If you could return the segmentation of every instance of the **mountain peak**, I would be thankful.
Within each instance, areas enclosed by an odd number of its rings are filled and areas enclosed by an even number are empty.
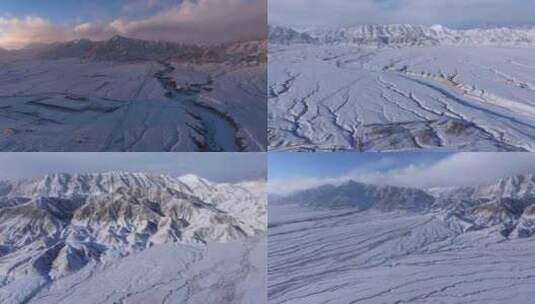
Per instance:
[[[440,24],[436,24],[430,27],[430,28],[436,31],[441,31],[445,29],[445,27]]]
[[[184,181],[198,181],[202,179],[197,175],[193,174],[192,174],[186,174],[179,177],[179,180]]]
[[[177,178],[179,181],[187,185],[197,185],[201,184],[207,186],[211,185],[212,183],[209,181],[197,175],[193,174],[185,174],[187,175],[183,175]]]
[[[125,37],[118,34],[114,35],[111,39],[110,37],[109,41],[116,41],[127,40],[129,39]]]
[[[71,43],[76,44],[87,44],[92,43],[92,41],[86,38],[79,38],[81,39],[76,39],[71,41]]]
[[[182,186],[174,179],[168,176],[162,175],[158,176],[145,173],[139,173],[123,171],[108,171],[110,172],[88,173],[55,173],[46,175],[41,177],[13,182],[3,187],[4,191],[2,196],[17,197],[37,197],[41,196],[62,198],[65,197],[83,197],[99,195],[105,195],[114,193],[119,189],[171,189],[188,193],[190,192]]]
[[[73,176],[82,177],[87,177],[110,176],[138,176],[149,177],[154,176],[149,173],[118,170],[112,170],[110,171],[92,172],[76,173],[72,173],[60,172],[47,174],[42,177],[44,179],[48,178],[69,177],[75,177]]]
[[[137,253],[159,244],[174,243],[202,246],[210,242],[224,242],[256,235],[267,228],[264,218],[266,203],[260,192],[249,192],[238,186],[227,184],[222,187],[196,188],[192,191],[173,178],[163,175],[117,171],[110,172],[71,174],[64,173],[50,174],[34,180],[23,180],[15,182],[0,182],[0,221],[3,232],[0,238],[0,258],[8,254],[16,258],[2,259],[0,270],[10,269],[3,278],[10,282],[31,275],[43,276],[44,281],[56,280],[75,273],[87,265],[101,263],[106,260]]]

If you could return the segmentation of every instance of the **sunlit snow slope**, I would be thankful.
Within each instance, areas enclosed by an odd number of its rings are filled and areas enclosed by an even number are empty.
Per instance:
[[[227,303],[261,303],[266,302],[257,294],[265,294],[265,264],[266,198],[263,190],[264,182],[251,182],[235,184],[217,184],[192,175],[176,178],[138,173],[112,172],[93,174],[56,174],[37,179],[0,183],[0,303],[215,303],[216,299],[227,299]]]
[[[337,186],[327,186],[282,197],[270,198],[269,205],[268,294],[270,303],[314,304],[319,303],[347,304],[352,303],[509,303],[530,304],[535,294],[532,287],[535,282],[535,250],[534,235],[535,177],[530,173],[502,179],[493,184],[470,188],[444,189],[416,189],[367,185],[352,182]]]
[[[318,30],[298,31],[286,28],[270,27],[268,95],[269,99],[268,134],[270,149],[279,151],[334,150],[379,151],[406,150],[490,151],[535,151],[535,84],[532,80],[535,74],[535,61],[532,55],[535,44],[535,28],[455,31],[440,26],[428,27],[401,25],[347,28],[333,31]]]

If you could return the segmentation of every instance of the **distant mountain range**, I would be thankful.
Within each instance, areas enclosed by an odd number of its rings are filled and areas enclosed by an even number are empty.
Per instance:
[[[176,243],[202,246],[212,241],[228,241],[263,234],[266,229],[266,198],[263,190],[264,182],[250,182],[235,184],[218,184],[192,175],[176,178],[139,173],[110,172],[94,174],[55,174],[36,179],[11,182],[0,182],[0,275],[6,283],[28,272],[39,272],[51,281],[77,271],[89,263],[97,263],[109,256],[125,256],[159,244]]]
[[[36,58],[50,60],[66,58],[78,58],[90,61],[118,61],[122,62],[170,60],[197,63],[222,62],[238,62],[261,63],[266,62],[266,40],[260,40],[230,43],[208,46],[156,41],[151,41],[128,38],[121,36],[114,36],[113,38],[103,41],[93,41],[85,39],[80,39],[67,42],[60,42],[49,44],[42,44],[29,46],[26,51],[32,52]]]
[[[378,47],[389,46],[424,46],[447,45],[535,45],[535,27],[509,28],[499,28],[455,30],[439,25],[429,26],[402,24],[395,24],[391,25],[365,25],[335,29],[316,29],[298,30],[287,27],[269,26],[268,37],[270,43],[286,45],[291,44],[349,44]]]
[[[414,211],[419,211],[428,210],[432,205],[434,201],[433,197],[422,190],[418,189],[389,186],[383,186],[371,185],[350,181],[338,186],[330,185],[326,185],[316,188],[295,193],[287,197],[280,198],[281,201],[288,203],[300,203],[310,207],[319,208],[334,208],[338,209],[349,208],[360,210],[376,209],[383,211],[403,210]]]
[[[270,197],[270,203],[292,203],[314,208],[349,209],[357,211],[376,210],[384,212],[389,211],[398,211],[422,213],[434,213],[458,225],[463,231],[499,226],[502,234],[508,237],[528,237],[535,234],[535,174],[529,173],[502,178],[494,183],[473,187],[420,189],[402,187],[371,185],[350,181],[340,185],[327,185],[316,188],[298,192],[285,196],[278,196]]]

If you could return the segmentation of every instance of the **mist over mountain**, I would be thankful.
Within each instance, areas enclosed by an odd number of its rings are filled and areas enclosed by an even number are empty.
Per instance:
[[[396,211],[415,213],[425,213],[436,214],[445,220],[454,221],[462,231],[477,230],[494,226],[498,226],[502,235],[509,237],[528,237],[534,234],[535,228],[533,207],[535,203],[535,173],[526,173],[502,178],[493,183],[472,187],[457,187],[424,189],[366,184],[351,181],[338,185],[326,185],[315,188],[297,192],[284,196],[270,196],[270,202],[277,204],[298,204],[308,207],[322,209],[344,209],[358,211],[375,210],[383,212]]]
[[[328,185],[295,193],[285,197],[279,197],[279,200],[290,203],[301,203],[307,206],[318,208],[333,208],[337,209],[346,208],[352,208],[360,210],[374,209],[384,211],[400,210],[417,211],[424,211],[430,208],[435,199],[423,190],[410,188],[387,186],[378,186],[350,181],[338,186]]]

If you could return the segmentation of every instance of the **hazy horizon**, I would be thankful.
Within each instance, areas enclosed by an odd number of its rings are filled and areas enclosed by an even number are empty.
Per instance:
[[[0,180],[16,180],[41,177],[48,174],[57,174],[66,173],[70,174],[97,173],[119,171],[138,173],[139,172],[158,175],[162,174],[176,177],[188,174],[193,174],[215,182],[236,182],[265,179],[266,175],[265,155],[261,153],[191,153],[187,152],[181,153],[131,153],[99,152],[93,153],[89,152],[77,153],[0,153],[0,163],[2,167],[0,174]]]
[[[532,24],[514,25],[484,25],[469,27],[455,27],[447,26],[443,24],[430,24],[408,23],[365,23],[345,24],[330,26],[317,26],[309,25],[311,26],[295,25],[271,23],[267,25],[272,26],[285,27],[299,30],[304,29],[308,30],[327,29],[336,29],[343,28],[364,26],[371,25],[401,25],[422,26],[426,27],[441,26],[453,30],[463,30],[478,29],[511,28],[515,29],[520,28],[531,28],[535,27],[535,20]]]
[[[283,25],[297,27],[333,27],[352,26],[368,24],[408,24],[432,26],[438,24],[454,29],[497,27],[514,27],[535,25],[535,21],[532,13],[535,9],[535,0],[473,0],[469,1],[453,0],[424,1],[418,0],[357,0],[270,0],[268,7],[268,23],[274,25]]]

